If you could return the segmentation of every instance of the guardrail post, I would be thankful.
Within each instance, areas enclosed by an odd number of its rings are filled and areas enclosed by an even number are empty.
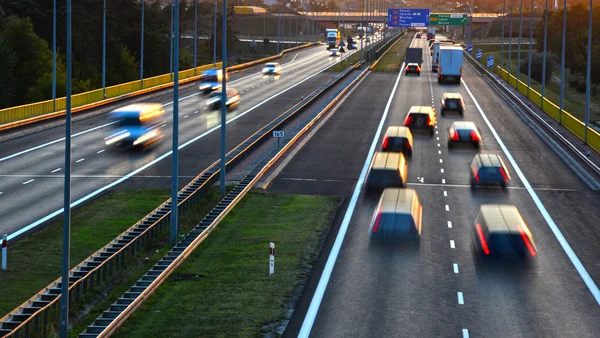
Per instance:
[[[4,234],[2,237],[2,256],[1,260],[2,270],[5,271],[6,271],[7,267],[7,244],[8,246],[7,234]]]

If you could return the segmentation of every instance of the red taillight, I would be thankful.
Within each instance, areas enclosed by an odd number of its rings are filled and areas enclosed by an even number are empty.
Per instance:
[[[434,126],[435,124],[435,119],[430,117],[428,117],[428,125],[430,126]]]
[[[479,141],[481,140],[480,136],[477,131],[473,130],[471,130],[470,133],[472,141]]]
[[[409,71],[410,69],[410,67],[406,67],[406,69],[404,70]]]
[[[502,175],[505,182],[508,182],[509,180],[509,179],[504,169],[505,168],[500,167],[500,171]]]
[[[472,172],[473,170],[474,177],[476,181],[479,181],[478,172],[476,168],[474,167],[472,167]]]
[[[453,130],[452,137],[451,135],[451,140],[455,141],[459,140],[459,135],[457,130]]]
[[[410,142],[406,141],[406,149],[409,150],[413,147],[411,146]]]
[[[381,214],[380,210],[376,211],[378,212],[373,228],[373,231],[374,233],[378,231],[380,223],[381,217],[382,214]]]
[[[490,252],[486,241],[480,224],[479,223],[476,225],[476,229],[481,245],[481,246],[485,254],[489,256]]]
[[[383,143],[382,148],[385,149],[387,148],[388,142],[388,137],[385,137]]]
[[[404,124],[406,126],[410,126],[412,123],[413,118],[410,116],[409,116],[405,119]]]
[[[521,229],[520,234],[523,240],[527,247],[529,252],[530,252],[531,256],[535,257],[537,253],[535,248],[533,246],[527,235],[521,225],[519,225],[520,231]]]
[[[420,72],[421,68],[420,70],[420,67],[417,67],[417,71]]]

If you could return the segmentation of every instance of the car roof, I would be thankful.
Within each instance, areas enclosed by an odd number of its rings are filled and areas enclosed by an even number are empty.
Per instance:
[[[269,63],[266,63],[266,66],[279,66],[279,63],[273,62]]]
[[[392,170],[396,171],[400,168],[404,167],[405,163],[404,157],[402,153],[390,152],[376,152],[374,155],[374,159],[372,165],[372,169],[383,170]]]
[[[395,213],[412,214],[414,199],[418,200],[418,196],[415,190],[411,189],[390,188],[386,188],[383,193],[381,197],[380,211],[383,213]]]
[[[504,163],[499,155],[495,154],[478,154],[474,156],[473,164],[475,164],[481,167],[505,167]]]
[[[452,123],[451,128],[455,129],[472,130],[477,130],[476,126],[473,122],[469,121],[456,121]]]
[[[417,113],[424,114],[433,114],[434,112],[432,107],[430,106],[412,106],[409,111],[409,114],[413,114]]]
[[[451,99],[462,99],[462,95],[461,97],[460,93],[450,93],[446,92],[445,94],[444,92],[444,98]]]
[[[412,134],[409,128],[404,126],[389,126],[385,134],[385,137],[395,137],[408,138],[412,139]]]
[[[418,63],[409,63],[408,66],[419,66]]]
[[[477,220],[480,222],[481,226],[486,228],[489,234],[505,233],[506,234],[526,232],[530,235],[529,230],[526,225],[517,208],[513,205],[485,204],[480,206],[480,212]]]

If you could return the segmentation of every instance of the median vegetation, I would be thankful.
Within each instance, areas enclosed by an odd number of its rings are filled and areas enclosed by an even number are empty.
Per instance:
[[[307,278],[316,259],[323,240],[339,206],[339,199],[334,197],[297,195],[280,195],[252,192],[236,207],[186,261],[136,313],[120,328],[115,337],[259,337],[269,333],[281,333],[284,321],[289,319],[289,311]],[[275,242],[275,274],[269,278],[269,242]]]
[[[406,52],[406,48],[410,46],[412,39],[413,34],[403,36],[405,37],[398,39],[385,55],[381,59],[377,64],[371,71],[378,72],[391,72],[398,73]]]

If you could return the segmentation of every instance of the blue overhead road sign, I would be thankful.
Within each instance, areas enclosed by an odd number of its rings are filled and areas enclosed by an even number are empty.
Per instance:
[[[389,8],[388,11],[388,27],[429,27],[429,21],[430,9],[420,9],[398,8]]]

